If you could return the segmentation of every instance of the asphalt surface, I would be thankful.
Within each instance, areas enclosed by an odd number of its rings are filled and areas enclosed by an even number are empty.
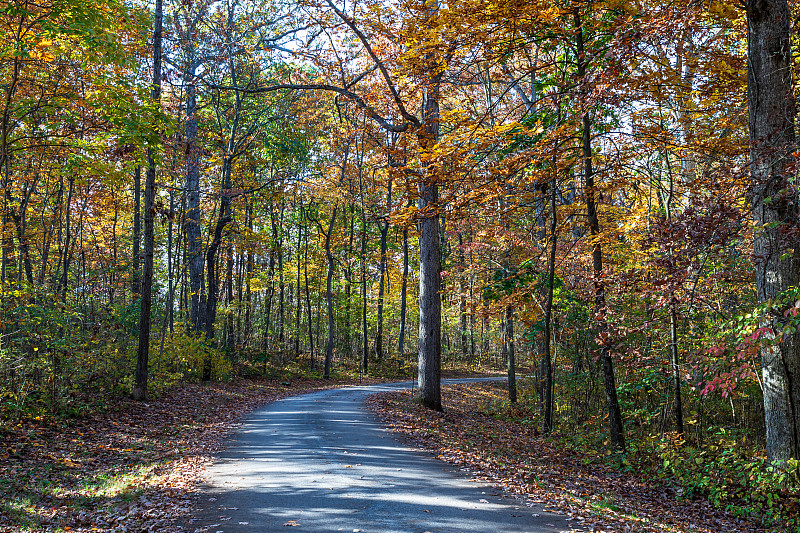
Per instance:
[[[473,481],[463,472],[426,454],[410,449],[395,439],[362,404],[367,396],[379,392],[407,388],[409,384],[352,387],[318,392],[277,401],[249,415],[217,462],[207,472],[207,485],[201,499],[202,509],[187,526],[188,531],[219,533],[319,532],[422,533],[560,532],[569,530],[565,518],[530,506],[514,498],[500,496],[490,486]],[[469,380],[444,380],[451,383]]]

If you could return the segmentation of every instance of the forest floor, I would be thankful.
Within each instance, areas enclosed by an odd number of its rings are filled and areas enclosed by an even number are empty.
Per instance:
[[[522,417],[500,416],[496,408],[507,397],[506,384],[494,383],[443,386],[444,413],[430,411],[412,402],[408,391],[377,395],[370,398],[367,405],[399,436],[414,446],[427,450],[441,459],[458,466],[479,479],[490,482],[498,491],[510,492],[569,515],[575,528],[588,531],[623,532],[686,532],[719,533],[774,531],[714,509],[706,500],[679,500],[677,490],[641,471],[626,472],[619,468],[619,459],[601,455],[591,457],[568,448],[558,436],[544,437],[538,432],[538,425]]]
[[[175,530],[170,523],[191,511],[201,473],[223,444],[223,439],[243,414],[282,397],[325,388],[386,381],[346,378],[327,380],[292,379],[289,383],[284,380],[244,380],[236,382],[180,385],[158,399],[142,403],[122,398],[116,400],[105,412],[82,418],[24,421],[14,426],[0,428],[0,533],[14,533],[22,531],[53,532],[167,532]]]
[[[243,414],[277,399],[317,389],[360,383],[357,379],[344,378],[339,380],[254,380],[196,385],[181,385],[159,399],[142,403],[120,398],[106,412],[81,418],[46,421],[29,420],[12,427],[0,428],[0,533],[36,532],[174,532],[173,522],[193,511],[202,474]],[[707,501],[680,501],[673,489],[641,473],[623,472],[606,457],[589,458],[566,448],[560,440],[539,435],[535,425],[499,418],[487,408],[502,401],[505,385],[454,385],[444,388],[445,413],[433,413],[411,402],[408,391],[371,398],[370,405],[398,435],[498,487],[568,514],[580,529],[592,531],[695,532],[770,532],[714,509]],[[380,382],[387,380],[361,380],[361,384]]]

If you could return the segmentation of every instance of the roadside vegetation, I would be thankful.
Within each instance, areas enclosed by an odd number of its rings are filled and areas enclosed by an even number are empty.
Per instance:
[[[575,529],[586,531],[687,532],[798,532],[798,512],[800,505],[797,476],[769,468],[753,443],[736,437],[741,433],[718,428],[700,443],[681,440],[674,432],[654,433],[652,427],[629,428],[630,445],[624,455],[612,449],[601,417],[590,417],[576,425],[565,409],[560,411],[558,428],[548,436],[541,432],[541,413],[533,380],[525,379],[520,383],[521,402],[509,405],[505,383],[497,382],[447,386],[443,389],[444,413],[435,413],[417,406],[406,391],[372,396],[369,406],[404,440],[493,484],[499,492],[506,491],[568,514]]]

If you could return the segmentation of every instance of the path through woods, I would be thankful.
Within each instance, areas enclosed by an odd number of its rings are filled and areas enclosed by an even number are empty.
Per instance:
[[[565,518],[498,495],[490,486],[473,482],[455,468],[408,448],[393,438],[362,405],[368,395],[410,386],[409,384],[365,386],[323,391],[277,401],[255,412],[247,418],[218,462],[209,469],[207,493],[201,498],[204,508],[190,525],[201,531],[233,533],[285,531],[293,525],[298,532],[359,531],[374,533],[444,532],[554,532],[568,529]]]

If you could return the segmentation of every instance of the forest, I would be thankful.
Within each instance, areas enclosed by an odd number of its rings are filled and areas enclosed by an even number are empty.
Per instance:
[[[800,528],[800,224],[795,89],[800,6],[793,0],[523,0],[147,0],[1,0],[0,5],[0,229],[0,444],[23,424],[87,417],[124,398],[148,402],[199,385],[287,377],[415,380],[415,401],[423,410],[444,411],[441,374],[503,374],[508,384],[491,413],[535,425],[537,433],[609,458],[624,469],[642,460],[659,479],[681,486],[685,498],[706,498],[717,507],[776,531]],[[15,457],[10,443],[0,457]]]

